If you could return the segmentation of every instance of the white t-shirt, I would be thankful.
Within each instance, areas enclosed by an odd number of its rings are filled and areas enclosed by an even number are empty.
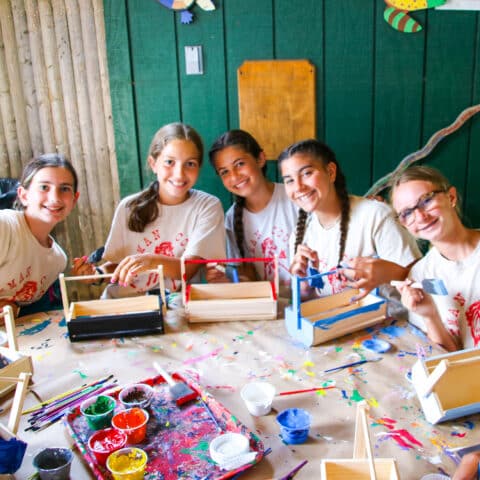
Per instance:
[[[175,205],[164,205],[159,203],[159,215],[156,220],[147,225],[143,232],[133,232],[128,227],[128,219],[129,209],[126,204],[138,194],[132,195],[122,199],[115,212],[110,232],[105,247],[103,260],[118,263],[127,256],[142,253],[154,253],[179,258],[183,255],[188,256],[198,256],[206,259],[225,258],[225,232],[223,227],[224,217],[222,206],[218,198],[204,192],[192,189],[189,198],[181,204]],[[116,285],[109,285],[104,296],[115,298],[138,294],[158,287],[158,275],[153,272],[147,272],[138,276],[132,284],[126,287],[120,287]],[[166,278],[165,283],[166,288],[173,290],[178,290],[182,287],[180,279]]]
[[[279,275],[280,285],[288,287],[290,283],[289,269],[290,265],[288,242],[291,232],[295,229],[298,213],[297,207],[288,198],[283,184],[275,183],[272,196],[267,206],[259,212],[252,213],[245,208],[243,210],[244,247],[245,257],[266,258],[278,255]],[[241,258],[234,232],[234,205],[232,205],[226,213],[225,226],[227,237],[227,253],[230,258]],[[259,280],[273,280],[273,263],[254,262]]]
[[[347,263],[354,258],[360,256],[377,256],[382,259],[397,263],[405,267],[421,256],[415,241],[413,237],[395,221],[392,210],[389,205],[378,201],[350,195],[351,210],[344,255],[341,261]],[[319,260],[319,272],[325,272],[337,268],[340,243],[340,218],[331,228],[323,228],[315,214],[310,214],[307,221],[303,243],[318,252]],[[322,277],[325,285],[319,293],[324,296],[340,292],[345,288],[344,283],[335,275]],[[295,232],[290,237],[291,255],[294,249]]]
[[[48,248],[41,245],[32,233],[25,219],[24,212],[6,209],[0,211],[0,237],[1,241],[0,256],[0,299],[13,301],[21,305],[26,305],[39,300],[57,278],[59,274],[65,270],[67,263],[67,258],[65,253],[51,236],[52,245]]]
[[[460,261],[451,261],[442,256],[436,247],[432,247],[426,255],[412,267],[409,277],[415,281],[420,281],[424,279],[442,279],[447,289],[449,295],[432,295],[443,322],[448,331],[453,335],[461,338],[464,348],[470,348],[480,345],[480,241],[473,253],[467,258]],[[417,314],[409,311],[409,320],[416,326],[425,331],[426,329],[423,318]]]

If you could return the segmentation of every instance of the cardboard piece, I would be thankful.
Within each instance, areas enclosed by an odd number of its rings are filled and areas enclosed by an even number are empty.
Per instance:
[[[421,358],[412,366],[412,381],[421,404],[426,420],[433,424],[480,412],[480,348],[473,348],[426,358]]]
[[[63,273],[59,276],[64,313],[71,342],[82,340],[101,338],[107,338],[153,334],[164,334],[164,326],[163,322],[166,309],[166,304],[163,274],[163,268],[160,264],[158,268],[160,295],[145,295],[113,299],[102,299],[69,303],[66,281],[77,281],[102,278],[111,278],[111,274],[65,277]]]
[[[276,319],[277,315],[278,277],[278,257],[258,259],[249,258],[241,259],[230,259],[190,260],[182,258],[182,283],[183,301],[185,312],[189,322],[235,321],[242,320],[265,320]],[[189,263],[238,263],[255,261],[274,262],[275,278],[273,282],[267,281],[258,281],[233,283],[187,284],[185,274],[185,265]]]
[[[365,328],[384,320],[386,316],[386,300],[372,292],[360,301],[352,302],[351,299],[360,293],[358,289],[347,289],[337,294],[301,302],[300,285],[302,281],[311,282],[317,278],[325,275],[325,273],[321,273],[304,277],[292,276],[292,305],[287,306],[285,310],[285,322],[288,333],[294,338],[306,346],[318,345],[327,341]]]

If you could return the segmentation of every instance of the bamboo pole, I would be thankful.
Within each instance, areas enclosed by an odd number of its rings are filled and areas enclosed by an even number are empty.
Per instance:
[[[26,108],[26,116],[31,144],[32,156],[36,156],[43,153],[43,145],[37,101],[35,93],[35,87],[30,48],[29,41],[29,35],[25,10],[23,0],[11,0],[12,9],[18,53],[17,53],[22,84]],[[28,160],[24,158],[23,161]]]

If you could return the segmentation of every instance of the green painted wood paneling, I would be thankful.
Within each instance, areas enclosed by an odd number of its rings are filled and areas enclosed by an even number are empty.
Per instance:
[[[421,142],[423,91],[425,31],[415,34],[404,34],[393,29],[383,19],[384,7],[379,7],[376,13],[374,109],[373,122],[373,180],[377,180],[392,171],[405,156],[417,150]],[[415,12],[414,16],[416,20],[423,24],[425,20],[424,12]]]
[[[373,64],[374,32],[374,11],[370,0],[325,0],[325,141],[335,152],[340,165],[346,176],[349,192],[361,194],[371,185],[372,129],[373,82],[374,68]]]
[[[110,87],[116,150],[120,187],[120,193],[122,197],[139,190],[141,186],[141,177],[138,160],[136,128],[136,119],[133,101],[133,93],[130,63],[130,53],[125,3],[118,0],[104,0],[104,11],[106,26],[106,37]]]
[[[135,96],[139,145],[139,151],[145,185],[155,178],[146,165],[150,143],[156,131],[164,125],[176,121],[181,121],[177,49],[177,41],[175,23],[175,16],[172,11],[164,7],[155,0],[128,0],[130,37],[132,57],[133,74],[135,85]]]
[[[435,132],[451,124],[463,109],[469,107],[472,99],[471,94],[473,86],[474,62],[473,53],[475,34],[475,16],[468,12],[444,11],[428,12],[428,33],[426,59],[424,116],[423,125],[423,136],[422,143],[426,143]],[[463,194],[466,177],[468,150],[468,128],[463,128],[442,141],[424,161],[441,170],[458,189]]]
[[[193,126],[198,130],[202,137],[207,152],[213,141],[224,128],[228,121],[227,114],[227,101],[225,77],[224,37],[222,11],[218,10],[209,12],[203,11],[198,7],[194,7],[195,21],[190,25],[179,25],[178,30],[177,53],[179,61],[182,120]],[[208,161],[207,154],[196,187],[209,192],[220,198],[225,207],[230,203],[230,196],[223,186],[218,176]],[[201,45],[203,52],[204,75],[186,75],[184,47],[191,45]]]

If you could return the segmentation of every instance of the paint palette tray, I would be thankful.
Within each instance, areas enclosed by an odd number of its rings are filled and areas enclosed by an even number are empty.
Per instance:
[[[102,278],[111,278],[110,274],[65,277],[62,273],[59,277],[63,306],[69,337],[72,342],[83,340],[154,334],[164,334],[164,316],[166,308],[165,293],[163,278],[163,269],[159,265],[158,274],[160,289],[160,295],[144,295],[123,298],[91,300],[87,301],[69,302],[66,281],[74,280],[78,281]]]
[[[412,381],[421,404],[426,420],[433,424],[480,412],[480,348],[474,348],[417,360],[412,369]]]
[[[277,318],[278,273],[278,258],[265,258],[219,259],[212,260],[200,259],[181,259],[183,302],[188,321],[192,323],[199,322],[226,321],[255,320],[269,320]],[[218,264],[227,263],[258,262],[273,262],[274,267],[274,281],[259,281],[228,283],[214,283],[208,284],[192,283],[188,284],[185,280],[185,265],[191,263],[207,264],[213,262]]]
[[[285,322],[288,333],[294,338],[306,346],[313,346],[368,327],[382,321],[386,318],[386,300],[372,292],[357,302],[350,301],[361,292],[356,289],[348,289],[336,294],[302,302],[300,292],[300,285],[301,281],[314,282],[316,277],[323,277],[325,273],[302,277],[292,276],[292,304],[285,308]]]
[[[368,406],[365,401],[357,403],[356,423],[355,427],[354,448],[353,458],[349,459],[323,459],[321,463],[321,480],[341,480],[345,479],[354,480],[399,480],[399,475],[396,460],[392,458],[374,458],[369,435],[367,417],[366,413]]]
[[[147,409],[150,416],[145,440],[136,446],[147,452],[148,460],[144,480],[160,479],[165,480],[208,478],[210,480],[221,480],[230,478],[258,463],[264,456],[264,447],[258,436],[241,423],[220,403],[199,385],[188,377],[176,373],[171,376],[178,381],[185,382],[200,395],[198,399],[179,406],[171,399],[168,385],[161,375],[142,381],[154,388],[153,400]],[[240,433],[248,438],[251,451],[257,452],[255,459],[246,465],[229,471],[223,471],[213,462],[208,452],[209,443],[216,437],[227,432]],[[78,407],[76,407],[66,417],[65,424],[81,453],[97,479],[111,480],[111,475],[106,468],[100,465],[88,449],[87,445],[88,439],[93,433],[88,426]],[[116,398],[121,389],[121,386],[108,394]],[[124,408],[120,405],[116,406],[117,411]]]

